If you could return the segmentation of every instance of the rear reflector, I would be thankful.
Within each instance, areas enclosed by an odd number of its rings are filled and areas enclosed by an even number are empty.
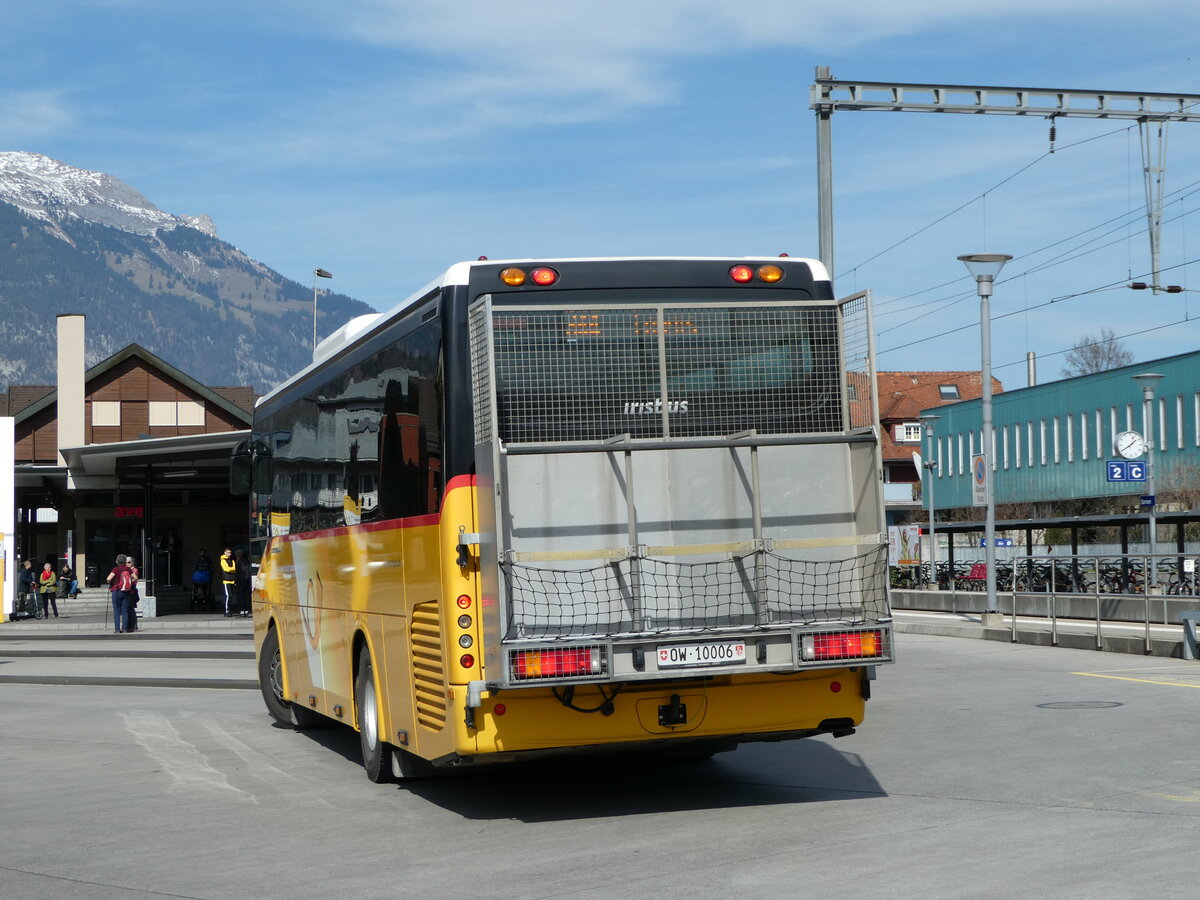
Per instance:
[[[824,632],[800,635],[800,654],[802,662],[832,661],[886,658],[885,640],[881,629],[867,630]]]
[[[594,646],[584,647],[544,648],[510,651],[510,676],[513,681],[526,681],[595,676],[605,673],[605,655],[603,647]]]

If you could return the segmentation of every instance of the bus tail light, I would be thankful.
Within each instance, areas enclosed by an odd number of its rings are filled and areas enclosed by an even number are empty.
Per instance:
[[[884,659],[890,657],[884,632],[880,629],[869,629],[811,633],[800,635],[800,656],[802,662],[846,661],[872,659]]]
[[[735,282],[742,283],[747,283],[753,280],[754,274],[752,267],[744,265],[737,265],[730,269],[730,276]]]
[[[511,267],[503,269],[499,274],[500,280],[506,285],[514,287],[525,285],[527,281],[542,287],[553,285],[559,280],[559,271],[547,266],[540,266],[528,271],[518,267]]]
[[[509,657],[509,668],[511,681],[528,681],[588,677],[605,674],[606,668],[606,655],[603,646],[591,646],[511,650]]]

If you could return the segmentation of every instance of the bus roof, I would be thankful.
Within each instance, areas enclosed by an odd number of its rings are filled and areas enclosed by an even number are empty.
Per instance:
[[[315,370],[342,348],[406,313],[411,308],[434,291],[449,286],[468,286],[473,268],[484,266],[552,266],[565,263],[644,262],[712,262],[721,260],[739,263],[779,263],[780,257],[753,256],[689,257],[646,256],[642,257],[598,257],[509,259],[493,260],[485,258],[455,263],[441,275],[385,312],[358,316],[324,338],[315,348],[313,362],[258,399],[256,406],[264,404],[283,390]],[[828,271],[819,260],[800,257],[782,257],[790,263],[800,263],[809,267],[814,282],[829,281]]]

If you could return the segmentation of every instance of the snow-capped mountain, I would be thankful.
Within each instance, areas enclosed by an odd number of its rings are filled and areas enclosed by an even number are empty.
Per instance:
[[[312,292],[220,240],[209,216],[179,216],[163,211],[129,185],[109,175],[77,168],[33,152],[0,152],[0,305],[7,328],[5,352],[0,354],[0,391],[8,384],[52,384],[56,314],[83,312],[87,317],[87,365],[91,366],[134,341],[208,385],[246,384],[265,390],[311,362]],[[319,303],[319,332],[326,335],[354,316],[372,311],[367,305],[343,295],[328,294]]]
[[[150,235],[159,229],[171,229],[184,224],[216,238],[216,230],[209,216],[176,216],[162,211],[126,183],[106,174],[75,168],[40,154],[19,151],[0,153],[0,201],[8,202],[32,216],[54,224],[71,217],[95,224],[116,228],[136,234]]]

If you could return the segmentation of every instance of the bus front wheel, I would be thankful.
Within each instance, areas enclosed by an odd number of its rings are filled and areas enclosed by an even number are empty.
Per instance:
[[[385,783],[393,780],[392,758],[394,748],[382,739],[379,727],[379,706],[370,651],[365,646],[360,650],[358,672],[355,684],[355,697],[360,740],[364,765],[368,778],[375,783]]]
[[[282,657],[278,634],[275,628],[271,628],[266,635],[259,655],[258,668],[260,687],[265,704],[271,716],[280,723],[296,730],[303,730],[324,724],[324,719],[316,713],[287,701],[283,695],[283,670]]]

